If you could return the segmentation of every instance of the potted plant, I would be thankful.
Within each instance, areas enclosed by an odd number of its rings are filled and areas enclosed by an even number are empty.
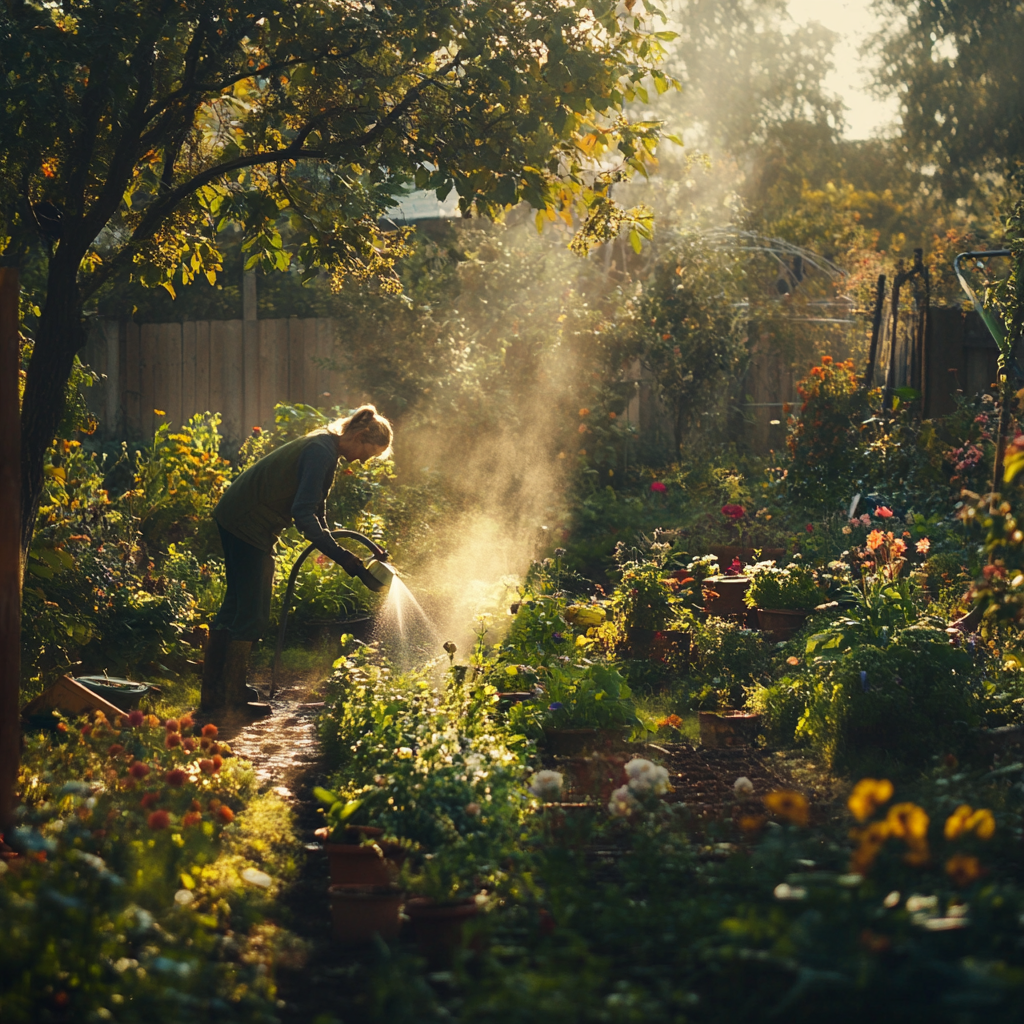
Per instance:
[[[369,788],[357,797],[348,798],[321,787],[314,787],[314,795],[326,809],[327,825],[317,831],[317,836],[324,839],[324,849],[328,856],[331,887],[346,886],[389,886],[397,872],[404,850],[399,844],[382,840],[383,829],[368,824],[371,808],[378,794]]]
[[[386,940],[397,940],[400,929],[400,910],[404,895],[397,887],[389,885],[332,885],[328,890],[332,916],[333,936],[336,942],[346,946],[361,945],[371,941],[375,934]]]
[[[625,677],[616,669],[606,665],[593,664],[549,669],[543,684],[543,695],[517,705],[509,711],[509,725],[542,739],[551,754],[570,756],[581,754],[600,746],[610,747],[621,741],[625,728],[636,729],[640,724]]]
[[[630,654],[635,658],[649,657],[656,633],[665,633],[675,613],[672,584],[665,578],[663,565],[656,561],[632,561],[623,564],[621,580],[612,597],[612,608],[617,623],[625,635]]]
[[[813,608],[821,602],[821,594],[812,569],[794,562],[782,568],[773,561],[759,562],[749,569],[750,585],[744,597],[745,603],[751,608],[756,608],[760,630],[773,634],[779,641],[788,639],[801,627]]]

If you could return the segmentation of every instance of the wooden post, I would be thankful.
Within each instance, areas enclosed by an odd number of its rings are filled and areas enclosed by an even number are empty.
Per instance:
[[[19,269],[15,266],[0,266],[0,832],[9,827],[13,816],[21,737],[19,711],[20,672],[20,600],[21,580],[20,529],[20,415],[19,388],[20,348],[18,305],[19,301]]]

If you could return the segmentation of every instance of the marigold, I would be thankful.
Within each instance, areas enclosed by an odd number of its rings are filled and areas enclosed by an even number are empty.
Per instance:
[[[201,759],[198,763],[199,768],[204,774],[211,775],[215,773],[216,769],[213,759]]]
[[[184,785],[188,777],[184,770],[180,769],[172,769],[165,774],[165,780],[170,786],[180,787]]]
[[[129,774],[135,779],[141,780],[149,774],[150,769],[148,765],[140,761],[136,761],[129,767]]]
[[[232,822],[235,816],[233,810],[229,807],[225,805],[222,805],[216,809],[216,815],[221,822],[228,824]]]
[[[776,790],[764,796],[764,803],[772,812],[790,823],[803,827],[807,825],[809,818],[809,803],[804,795],[794,790]]]
[[[201,733],[203,737],[212,739],[217,737],[218,733],[218,729],[216,725],[212,723],[208,723],[202,727]]]
[[[867,536],[866,545],[869,551],[874,551],[881,547],[885,539],[883,534],[879,530],[874,530]]]
[[[152,829],[164,829],[170,826],[170,818],[167,810],[156,810],[151,813],[147,820],[148,826]]]
[[[965,886],[976,880],[981,874],[981,866],[977,857],[963,854],[957,854],[947,860],[945,867],[946,872],[957,887]]]
[[[855,785],[848,800],[848,808],[858,821],[862,822],[873,815],[878,808],[889,801],[893,794],[893,786],[890,780],[885,779],[863,778]]]
[[[891,807],[886,819],[890,827],[892,835],[898,838],[905,839],[909,844],[923,842],[927,837],[927,833],[930,822],[927,812],[919,806],[910,802],[902,802]]]
[[[167,749],[173,749],[181,744],[181,738],[179,733],[168,733],[165,738],[164,744]]]

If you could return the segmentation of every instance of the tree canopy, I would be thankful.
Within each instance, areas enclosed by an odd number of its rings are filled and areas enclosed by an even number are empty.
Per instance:
[[[630,122],[626,105],[672,83],[656,66],[672,33],[657,32],[658,11],[645,0],[618,5],[608,0],[340,0],[322,5],[284,0],[145,2],[139,0],[61,0],[43,5],[12,1],[0,13],[0,63],[4,84],[0,121],[0,250],[17,262],[41,239],[47,267],[23,407],[24,537],[30,536],[41,482],[43,454],[53,437],[74,355],[83,343],[82,306],[105,282],[125,273],[170,288],[201,273],[213,280],[223,265],[217,236],[228,224],[242,228],[248,264],[283,270],[297,260],[306,272],[389,277],[402,233],[383,234],[377,223],[396,195],[411,187],[458,193],[461,210],[493,218],[520,201],[537,208],[539,222],[560,217],[577,228],[573,246],[580,252],[628,227],[636,246],[651,227],[645,211],[623,212],[610,200],[609,185],[651,163],[659,132],[655,122]]]

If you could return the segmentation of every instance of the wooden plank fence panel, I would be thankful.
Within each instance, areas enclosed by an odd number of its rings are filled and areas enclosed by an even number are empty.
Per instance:
[[[120,398],[121,392],[120,379],[121,375],[120,360],[120,324],[116,321],[106,320],[102,325],[106,351],[104,372],[106,376],[104,383],[104,402],[102,432],[104,437],[114,437],[120,429]]]
[[[125,385],[124,389],[125,429],[127,436],[134,439],[140,437],[142,433],[141,402],[141,333],[139,325],[129,321],[125,328]]]
[[[334,397],[331,379],[331,372],[324,363],[332,357],[333,327],[332,320],[325,318],[318,318],[315,322],[316,346],[315,382],[314,387],[315,400],[314,404],[329,408],[338,402]]]
[[[196,389],[196,322],[184,321],[181,326],[181,386],[180,413],[182,425],[186,422],[197,412]]]
[[[211,356],[210,343],[210,321],[196,321],[195,326],[195,401],[194,413],[203,413],[212,411],[210,401]]]
[[[159,373],[159,389],[155,373],[154,389],[158,395],[158,406],[166,415],[160,420],[172,423],[172,429],[181,425],[181,386],[182,372],[181,323],[168,323],[161,325],[158,346],[157,373]]]
[[[253,426],[260,424],[261,384],[261,369],[259,327],[258,320],[242,320],[243,354],[243,380],[242,423],[243,437],[248,436]]]
[[[275,360],[275,383],[272,395],[271,407],[278,403],[287,403],[289,399],[289,362],[288,319],[275,319],[267,322],[273,324],[273,329]]]
[[[243,363],[242,320],[216,322],[218,338],[223,360],[221,406],[224,419],[224,435],[236,444],[244,439],[242,392],[243,384]]]
[[[224,368],[223,337],[220,321],[210,321],[208,340],[210,357],[209,362],[209,408],[211,412],[220,412],[222,417],[222,424],[221,428],[223,433],[224,401]]]
[[[258,320],[260,364],[260,397],[258,422],[261,426],[270,427],[273,421],[273,408],[277,393],[277,361],[275,320],[270,320]]]
[[[292,404],[303,402],[305,347],[305,340],[302,322],[297,318],[291,318],[287,321],[288,327],[289,370],[288,401]]]
[[[159,325],[147,324],[140,326],[140,433],[143,438],[153,435],[155,427],[154,409],[158,408],[155,394],[157,339]]]

